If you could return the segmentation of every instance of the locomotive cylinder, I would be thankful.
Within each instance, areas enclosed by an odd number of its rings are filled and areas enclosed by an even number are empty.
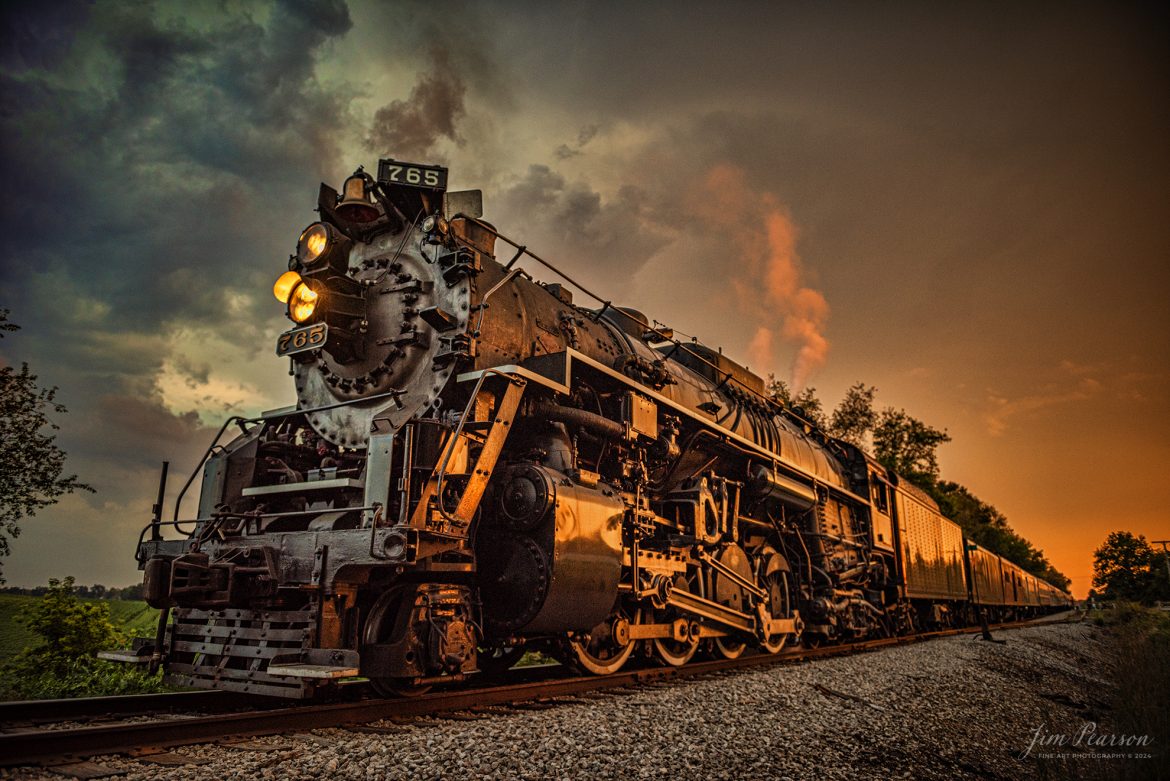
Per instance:
[[[613,608],[622,564],[621,528],[625,507],[618,493],[601,483],[595,488],[577,484],[563,474],[531,462],[513,466],[503,478],[493,513],[485,516],[477,541],[485,623],[500,632],[558,632],[590,629],[603,620]]]

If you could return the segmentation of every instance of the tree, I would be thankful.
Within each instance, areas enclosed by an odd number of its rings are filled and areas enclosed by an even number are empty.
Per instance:
[[[38,510],[53,504],[64,494],[80,490],[93,492],[92,487],[79,481],[76,475],[62,477],[66,453],[55,444],[55,435],[42,433],[43,429],[56,430],[60,428],[47,417],[48,412],[62,414],[67,412],[66,408],[54,400],[57,388],[40,389],[26,362],[22,363],[19,371],[10,366],[0,366],[0,557],[10,554],[9,539],[19,536],[21,519],[34,516]],[[0,308],[0,334],[17,330],[18,326],[8,321],[8,310]]]
[[[831,435],[859,447],[865,447],[867,435],[872,432],[877,422],[877,414],[873,407],[876,388],[859,382],[849,388],[844,397],[832,413],[828,428]]]
[[[765,388],[765,394],[774,401],[786,406],[792,404],[792,396],[791,391],[787,383],[783,380],[777,378],[774,373],[769,373],[767,377]]]
[[[124,640],[110,620],[110,608],[107,603],[83,602],[74,591],[74,579],[71,575],[63,580],[50,579],[48,591],[41,601],[25,609],[19,620],[43,639],[43,644],[33,651],[42,666],[51,669],[66,666],[78,657],[94,657],[99,650],[119,646]]]
[[[816,389],[812,387],[804,387],[791,402],[795,412],[806,420],[812,423],[818,428],[826,429],[828,422],[822,403],[816,394]]]
[[[1093,577],[1092,584],[1107,599],[1150,603],[1159,599],[1170,599],[1170,585],[1161,565],[1160,556],[1142,535],[1135,535],[1129,532],[1119,531],[1110,533],[1104,543],[1094,553]]]
[[[881,412],[873,431],[874,456],[883,465],[921,487],[929,489],[936,483],[939,473],[936,453],[937,447],[951,439],[945,430],[938,430],[909,415],[904,411],[887,407]]]
[[[790,408],[799,416],[820,428],[824,429],[828,423],[821,400],[817,396],[815,387],[806,387],[794,395],[787,383],[770,373],[767,378],[765,389],[765,394],[775,401]]]

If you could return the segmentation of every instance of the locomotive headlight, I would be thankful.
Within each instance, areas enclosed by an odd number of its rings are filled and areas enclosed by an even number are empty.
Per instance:
[[[319,222],[311,225],[303,231],[298,241],[297,258],[304,266],[311,266],[324,256],[333,239],[331,226]]]
[[[320,294],[311,288],[307,282],[302,281],[292,288],[288,300],[288,316],[296,323],[303,323],[313,316],[322,298]]]
[[[279,302],[283,303],[287,303],[295,286],[302,282],[302,278],[296,271],[288,271],[281,275],[274,285],[273,290],[274,295]]]

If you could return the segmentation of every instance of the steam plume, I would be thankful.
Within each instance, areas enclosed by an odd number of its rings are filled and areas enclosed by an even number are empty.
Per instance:
[[[732,280],[744,312],[756,320],[757,326],[748,349],[751,365],[762,371],[773,362],[774,336],[777,332],[797,349],[791,364],[791,386],[795,392],[804,387],[810,377],[826,360],[829,343],[823,332],[829,313],[829,307],[822,293],[805,285],[799,259],[795,247],[797,231],[786,210],[772,192],[756,193],[748,187],[743,169],[723,164],[713,167],[704,178],[702,188],[692,196],[691,211],[711,228],[726,232],[733,240],[739,272]]]
[[[376,153],[408,158],[426,157],[440,138],[445,137],[457,143],[461,142],[456,126],[465,113],[464,100],[466,85],[454,68],[446,50],[437,48],[431,51],[432,67],[429,72],[420,75],[407,100],[395,100],[376,111],[372,127],[365,143],[368,148]]]

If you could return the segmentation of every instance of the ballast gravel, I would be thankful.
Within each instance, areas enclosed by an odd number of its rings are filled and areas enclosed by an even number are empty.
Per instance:
[[[253,739],[235,748],[213,744],[179,747],[173,751],[206,764],[164,766],[121,756],[94,757],[96,763],[125,772],[126,779],[351,779],[363,781],[379,779],[863,779],[1042,778],[1067,775],[1077,767],[1059,759],[1021,758],[1039,727],[1047,734],[1077,732],[1087,721],[1108,722],[1108,650],[1102,630],[1084,623],[1058,623],[996,633],[1006,644],[990,643],[962,635],[847,657],[737,672],[611,693],[601,692],[544,710],[494,709],[478,718],[432,718],[410,727],[381,722],[382,731],[337,729]],[[0,779],[63,778],[44,769],[19,768],[0,771]]]

